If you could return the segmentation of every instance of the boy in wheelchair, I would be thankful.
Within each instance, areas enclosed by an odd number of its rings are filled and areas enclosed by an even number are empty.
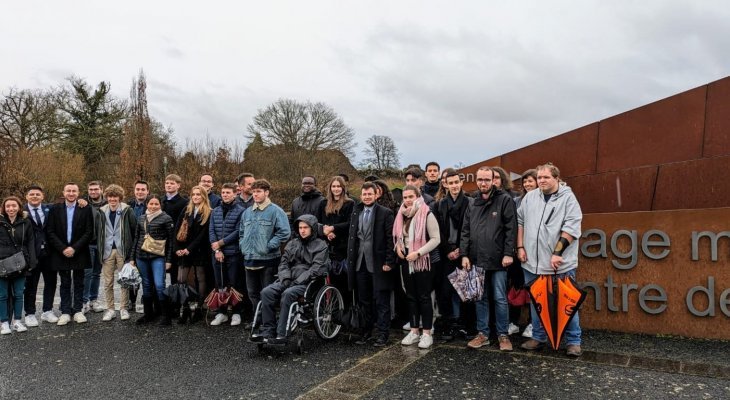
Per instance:
[[[297,235],[286,246],[278,270],[278,279],[261,291],[261,326],[259,332],[252,335],[251,340],[255,342],[266,342],[270,344],[287,344],[287,333],[288,313],[291,305],[304,295],[308,283],[315,279],[326,275],[329,263],[328,247],[325,241],[316,237],[317,219],[313,215],[305,214],[296,219]],[[277,324],[275,309],[276,303],[280,303],[280,313]]]

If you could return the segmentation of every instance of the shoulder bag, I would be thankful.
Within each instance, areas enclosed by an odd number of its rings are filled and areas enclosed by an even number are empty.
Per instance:
[[[141,249],[146,252],[151,254],[161,256],[165,256],[165,251],[166,239],[154,239],[149,233],[147,220],[145,215],[145,234]]]
[[[0,278],[6,278],[10,276],[19,274],[21,272],[26,268],[27,264],[24,253],[22,251],[22,243],[20,250],[15,242],[14,236],[10,229],[6,228],[15,248],[17,252],[9,257],[0,260]],[[24,236],[25,224],[23,224],[23,238]]]

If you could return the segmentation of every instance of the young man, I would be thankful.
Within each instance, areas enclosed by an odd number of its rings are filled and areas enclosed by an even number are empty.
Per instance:
[[[479,266],[485,270],[485,286],[489,285],[490,290],[485,290],[481,299],[477,301],[477,336],[467,344],[469,348],[478,348],[488,345],[490,312],[489,305],[491,295],[495,304],[495,321],[500,351],[512,351],[512,345],[508,335],[509,315],[506,286],[507,282],[507,268],[513,261],[517,231],[517,224],[515,203],[507,193],[491,184],[495,172],[489,167],[482,167],[477,171],[476,178],[479,195],[466,210],[462,227],[459,251],[462,267],[468,270],[473,266]]]
[[[239,193],[236,197],[236,202],[240,205],[245,209],[251,207],[254,203],[252,193],[252,185],[255,180],[254,175],[250,173],[244,172],[239,175],[236,179],[236,182],[238,186]]]
[[[149,185],[146,181],[142,180],[137,180],[134,185],[134,197],[128,200],[127,199],[127,204],[132,207],[136,217],[138,218],[146,213],[146,202],[149,195]]]
[[[288,313],[291,306],[300,296],[304,295],[308,283],[318,277],[326,275],[329,264],[328,246],[325,241],[316,237],[317,219],[312,215],[306,214],[299,217],[296,222],[298,234],[287,244],[278,269],[278,280],[264,288],[261,293],[262,303],[262,325],[259,333],[252,336],[252,341],[261,341],[265,339],[272,344],[285,344],[287,340]],[[276,303],[280,304],[280,312],[277,325],[275,310]]]
[[[99,250],[97,257],[102,266],[104,292],[106,303],[106,310],[102,318],[103,321],[109,321],[115,317],[114,296],[114,275],[116,271],[120,271],[125,263],[131,261],[131,254],[137,222],[133,209],[122,201],[125,192],[120,186],[112,184],[105,189],[104,194],[108,203],[101,207],[96,215],[95,226],[95,242]],[[121,320],[128,320],[130,316],[126,306],[128,302],[128,291],[120,290],[120,314]]]
[[[44,197],[44,190],[38,185],[31,185],[26,192],[26,199],[27,203],[24,207],[32,223],[34,233],[35,251],[37,262],[37,267],[31,270],[27,279],[24,293],[25,323],[27,327],[35,327],[39,325],[36,315],[36,295],[40,276],[43,275],[44,287],[41,320],[50,323],[55,323],[59,320],[53,312],[53,303],[57,282],[57,272],[52,270],[47,246],[45,228],[47,224],[50,206],[43,203]]]
[[[582,212],[576,197],[568,186],[560,183],[560,170],[549,162],[537,168],[537,179],[539,190],[533,190],[525,194],[517,214],[518,221],[517,254],[522,264],[526,285],[529,285],[541,275],[551,275],[557,278],[570,277],[575,278],[575,273],[578,266],[578,239],[581,235]],[[566,351],[568,356],[577,357],[581,355],[581,329],[577,311],[565,329]],[[521,347],[527,350],[537,350],[543,347],[548,338],[533,305],[531,312],[533,330],[531,339],[523,343]]]
[[[127,203],[132,208],[137,219],[146,213],[146,204],[149,194],[150,194],[148,182],[141,180],[137,180],[134,185],[134,197],[128,200]],[[127,307],[129,311],[134,311],[136,307],[137,297],[138,292],[137,288],[128,288],[129,300]]]
[[[243,208],[235,202],[236,185],[232,183],[224,183],[221,190],[222,200],[221,205],[212,210],[210,219],[209,232],[209,237],[213,254],[213,270],[215,283],[217,289],[233,288],[242,293],[242,288],[238,287],[240,280],[238,276],[241,272],[239,241],[239,228]],[[231,321],[233,327],[241,324],[241,303],[234,306]],[[219,310],[210,326],[217,326],[228,321],[226,310]]]
[[[209,201],[211,208],[213,209],[219,206],[221,201],[221,197],[220,197],[213,192],[214,184],[214,180],[211,174],[206,173],[200,176],[199,185],[205,188],[208,193]]]
[[[425,172],[426,180],[422,189],[422,192],[431,196],[434,197],[436,196],[440,187],[440,166],[436,161],[432,161],[426,164],[426,170]]]
[[[376,203],[376,184],[367,181],[361,188],[361,203],[356,206],[351,217],[348,245],[348,285],[350,290],[356,289],[358,301],[366,311],[366,325],[362,331],[357,344],[365,344],[370,339],[373,326],[377,328],[377,336],[373,346],[380,347],[385,346],[388,341],[391,316],[390,299],[394,283],[394,274],[391,269],[395,264],[395,255],[392,237],[394,218],[393,211]],[[372,315],[375,309],[377,314]]]
[[[273,282],[275,273],[281,258],[280,246],[288,240],[291,234],[288,219],[284,211],[277,205],[271,202],[269,197],[271,186],[267,180],[259,179],[252,184],[252,193],[255,204],[244,211],[241,220],[239,234],[239,245],[244,261],[248,294],[254,310],[259,301],[261,290]]]
[[[170,216],[175,224],[177,224],[179,217],[184,210],[188,203],[188,198],[181,196],[178,192],[182,181],[181,177],[175,174],[169,174],[165,179],[165,196],[162,203],[162,210]],[[173,257],[170,270],[166,271],[170,274],[170,279],[172,284],[177,284],[178,267],[177,258]],[[174,315],[175,310],[172,310]]]
[[[296,230],[294,221],[300,216],[306,214],[317,215],[320,203],[324,200],[322,194],[316,187],[316,180],[314,176],[303,176],[301,183],[301,195],[295,199],[292,204],[290,220],[292,223],[292,231]]]
[[[424,176],[423,171],[419,168],[411,168],[406,171],[404,175],[405,181],[405,185],[412,185],[417,187],[423,190],[424,182]],[[427,205],[433,209],[434,203],[434,197],[422,191],[422,197],[424,201]]]
[[[63,192],[64,202],[56,205],[51,209],[47,226],[47,239],[50,249],[52,268],[59,273],[61,281],[60,291],[61,297],[61,310],[62,314],[57,323],[59,325],[67,325],[73,315],[74,322],[83,323],[87,321],[82,311],[82,299],[84,287],[84,270],[90,267],[90,260],[89,245],[91,241],[93,232],[93,212],[91,207],[82,208],[78,205],[79,187],[76,183],[69,183],[64,186]]]
[[[461,231],[466,210],[472,204],[473,199],[465,195],[462,189],[463,183],[458,172],[451,168],[446,168],[444,172],[448,193],[446,197],[439,201],[435,208],[441,236],[440,246],[442,263],[441,275],[437,280],[440,284],[436,289],[439,312],[444,320],[443,332],[440,336],[445,340],[453,339],[458,319],[461,315],[461,300],[448,279],[448,275],[461,266],[459,247],[461,238]]]
[[[103,305],[97,300],[99,291],[101,271],[102,266],[99,260],[96,243],[93,239],[89,247],[91,258],[91,267],[86,269],[84,279],[83,308],[84,314],[90,311],[99,312],[104,310]],[[87,195],[85,199],[93,210],[93,215],[96,215],[100,207],[107,203],[102,193],[103,189],[100,181],[90,181],[87,186]]]

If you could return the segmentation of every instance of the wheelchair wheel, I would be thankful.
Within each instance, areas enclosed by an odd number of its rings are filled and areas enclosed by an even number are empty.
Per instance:
[[[324,340],[331,340],[335,338],[341,329],[341,325],[337,319],[344,311],[344,303],[341,294],[338,289],[332,286],[325,286],[319,291],[314,304],[314,325],[317,335]]]

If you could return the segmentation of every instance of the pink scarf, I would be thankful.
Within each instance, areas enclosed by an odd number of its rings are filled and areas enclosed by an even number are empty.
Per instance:
[[[409,231],[413,233],[410,243],[410,251],[417,251],[427,243],[426,235],[427,231],[426,223],[429,209],[425,204],[422,198],[418,197],[411,207],[406,207],[402,204],[395,218],[393,229],[393,234],[394,246],[401,249],[401,252],[405,252],[404,235],[409,235],[404,231],[405,226],[404,222],[406,218],[412,218]],[[430,255],[427,253],[422,255],[413,262],[409,262],[409,271],[426,271],[430,270]]]

